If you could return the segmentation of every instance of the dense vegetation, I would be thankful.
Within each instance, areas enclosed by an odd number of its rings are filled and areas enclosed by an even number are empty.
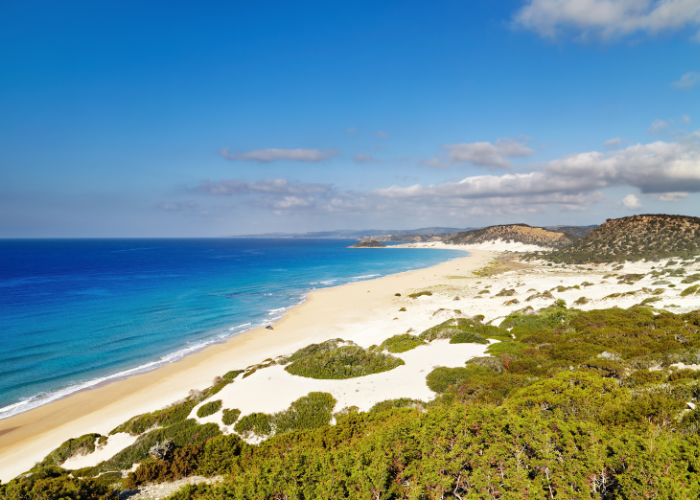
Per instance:
[[[654,261],[664,258],[675,257],[690,258],[700,253],[700,218],[687,216],[665,215],[640,215],[608,220],[572,245],[551,254],[548,258],[555,262],[566,263],[603,262],[650,260]]]
[[[489,357],[470,359],[462,369],[435,369],[426,380],[439,396],[429,404],[407,399],[382,402],[366,413],[351,408],[335,413],[336,425],[328,426],[335,401],[325,393],[314,393],[295,402],[288,411],[273,415],[253,414],[239,420],[251,429],[268,424],[272,436],[258,445],[248,445],[237,436],[206,435],[190,420],[176,424],[197,432],[197,438],[179,439],[172,453],[162,459],[146,458],[124,483],[130,485],[194,475],[225,475],[222,483],[185,487],[172,498],[179,500],[231,499],[444,498],[560,498],[565,499],[698,498],[700,494],[700,409],[689,409],[687,402],[697,403],[700,396],[700,371],[671,368],[674,363],[700,364],[700,311],[679,314],[642,307],[586,311],[568,309],[561,301],[535,315],[518,311],[484,335],[501,340],[488,346]],[[50,466],[0,487],[0,498],[108,498],[110,487],[97,479],[75,480],[59,468]],[[476,328],[480,320],[472,319],[469,326]]]
[[[232,425],[237,421],[241,414],[241,410],[237,409],[224,409],[222,413],[223,413],[222,418],[222,423],[228,426]]]
[[[97,440],[101,445],[105,442],[107,438],[96,433],[90,433],[79,437],[67,440],[45,457],[43,461],[35,466],[35,469],[47,467],[54,465],[60,465],[73,456],[86,455],[95,451]]]
[[[341,339],[336,339],[317,344],[313,344],[298,351],[289,357],[290,364],[284,369],[294,375],[319,379],[344,379],[363,376],[390,370],[404,364],[403,360],[383,353],[381,348],[375,346],[365,349],[350,342],[346,342]]]

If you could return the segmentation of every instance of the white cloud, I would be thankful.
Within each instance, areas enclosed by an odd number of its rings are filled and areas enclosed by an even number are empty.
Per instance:
[[[700,83],[700,72],[688,72],[683,75],[679,80],[672,83],[671,85],[677,88],[684,89],[688,90],[694,87]]]
[[[495,144],[487,142],[465,143],[446,145],[442,147],[448,150],[448,157],[451,163],[461,163],[465,162],[491,169],[507,169],[511,167],[511,162],[506,158],[522,157],[529,156],[535,152],[524,143],[510,138],[502,138],[497,140]]]
[[[620,147],[622,140],[621,138],[617,137],[618,138],[613,138],[608,140],[604,142],[604,146],[609,149],[616,149]]]
[[[357,154],[353,156],[353,160],[354,162],[359,164],[364,163],[375,163],[381,161],[369,155],[363,154]]]
[[[677,30],[689,26],[700,26],[700,3],[696,0],[529,0],[523,8],[515,14],[514,20],[516,24],[538,32],[541,36],[554,38],[563,31],[572,31],[584,39],[594,36],[605,39],[636,33],[654,34],[663,31]]]
[[[629,194],[623,198],[621,202],[626,208],[631,209],[638,209],[643,207],[636,196],[632,194]]]
[[[687,125],[690,124],[691,120],[689,116],[687,115],[683,115],[681,120],[683,124]]]
[[[166,203],[162,203],[158,206],[163,210],[168,211],[176,211],[191,210],[197,208],[196,204],[190,201],[182,201],[184,202]]]
[[[669,128],[669,124],[665,121],[658,119],[652,123],[652,124],[647,131],[650,135],[656,134],[660,132]]]
[[[659,194],[659,201],[674,202],[680,201],[686,198],[690,194],[687,192],[668,192]]]
[[[274,148],[268,149],[255,150],[244,153],[230,153],[227,148],[220,150],[221,155],[225,158],[235,161],[256,161],[261,163],[265,163],[282,160],[304,162],[319,162],[335,156],[339,153],[337,150],[331,149],[323,151],[316,149],[278,149]]]

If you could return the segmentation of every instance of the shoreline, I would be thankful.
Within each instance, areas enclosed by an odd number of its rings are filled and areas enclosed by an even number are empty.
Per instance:
[[[491,259],[491,252],[456,246],[441,246],[437,248],[460,250],[471,254],[428,267],[312,291],[307,294],[306,300],[286,311],[285,316],[273,323],[274,331],[261,326],[241,333],[217,343],[210,344],[177,360],[148,371],[113,380],[96,387],[89,387],[16,415],[0,420],[0,479],[6,481],[27,470],[67,439],[93,432],[104,434],[135,415],[159,409],[185,397],[191,389],[200,390],[210,386],[213,379],[233,369],[241,369],[271,357],[290,353],[309,344],[337,337],[339,332],[367,321],[369,317],[387,313],[396,293],[443,283],[446,275],[480,268]]]

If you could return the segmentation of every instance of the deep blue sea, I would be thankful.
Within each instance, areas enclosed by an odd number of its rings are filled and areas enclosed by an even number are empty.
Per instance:
[[[197,239],[101,240],[0,240],[0,418],[11,416],[84,388],[160,366],[210,344],[280,318],[287,309],[302,302],[308,291],[425,267],[465,255],[454,250],[370,249],[355,250],[346,248],[353,241],[344,240]]]

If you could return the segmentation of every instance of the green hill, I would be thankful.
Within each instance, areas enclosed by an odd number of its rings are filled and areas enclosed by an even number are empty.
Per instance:
[[[551,254],[550,258],[556,262],[565,262],[570,263],[651,260],[674,257],[690,258],[700,254],[700,218],[680,215],[649,214],[626,217],[618,219],[609,219],[603,224],[572,245]]]

